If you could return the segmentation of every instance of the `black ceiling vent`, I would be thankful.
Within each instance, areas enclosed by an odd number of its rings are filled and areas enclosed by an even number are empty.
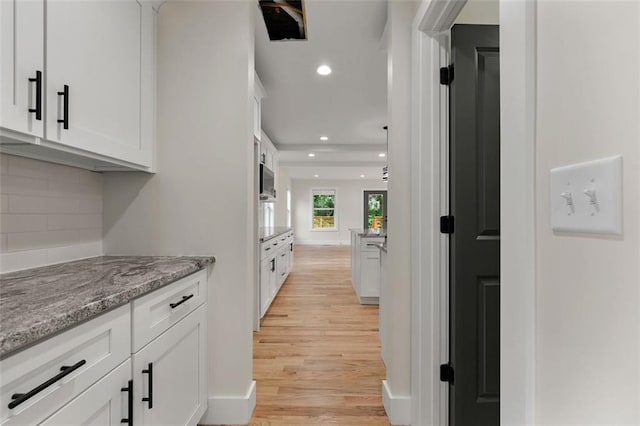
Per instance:
[[[259,3],[269,36],[271,41],[288,40],[307,40],[306,27],[306,19],[304,11],[304,0],[260,0]]]

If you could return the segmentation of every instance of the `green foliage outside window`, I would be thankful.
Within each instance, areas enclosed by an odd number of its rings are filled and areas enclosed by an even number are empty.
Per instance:
[[[323,193],[313,193],[313,228],[335,228],[335,193],[325,193],[328,191],[323,191]]]

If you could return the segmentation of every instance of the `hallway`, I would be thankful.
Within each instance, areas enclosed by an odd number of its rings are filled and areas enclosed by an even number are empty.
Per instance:
[[[385,371],[381,358],[378,331],[378,305],[358,305],[350,280],[350,247],[338,246],[298,246],[295,250],[295,262],[294,269],[263,319],[261,331],[254,334],[254,377],[257,382],[257,405],[251,425],[298,424],[389,425],[382,405],[381,384]]]

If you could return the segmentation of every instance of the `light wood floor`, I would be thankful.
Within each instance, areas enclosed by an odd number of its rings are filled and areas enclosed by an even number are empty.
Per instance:
[[[378,329],[378,306],[358,304],[350,279],[350,247],[324,246],[296,246],[294,268],[262,321],[261,331],[254,334],[254,377],[257,382],[257,405],[251,425],[333,424],[338,425],[389,425],[382,405],[381,384],[385,372],[381,357]]]

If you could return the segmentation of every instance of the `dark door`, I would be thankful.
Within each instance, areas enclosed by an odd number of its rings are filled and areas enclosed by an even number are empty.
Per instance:
[[[450,425],[499,425],[500,341],[500,191],[499,50],[499,26],[473,25],[454,25],[451,36],[453,77],[450,87],[450,213],[454,218],[454,230],[450,240],[450,355],[455,379],[450,386]]]
[[[364,206],[363,210],[364,214],[363,221],[363,227],[365,230],[370,229],[386,229],[387,207],[387,190],[364,190]]]

